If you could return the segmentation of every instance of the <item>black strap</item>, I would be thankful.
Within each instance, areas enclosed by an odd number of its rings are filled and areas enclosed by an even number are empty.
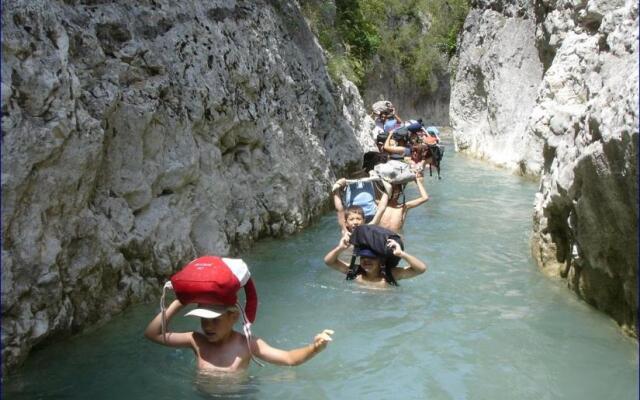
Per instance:
[[[349,280],[355,279],[357,275],[358,270],[359,266],[355,263],[356,257],[356,252],[355,247],[354,245],[354,250],[351,259],[350,263],[349,268],[346,275],[346,279]]]

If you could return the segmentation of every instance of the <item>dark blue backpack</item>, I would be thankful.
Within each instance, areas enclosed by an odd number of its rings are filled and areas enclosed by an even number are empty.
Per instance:
[[[353,244],[356,251],[360,248],[368,248],[385,260],[384,261],[385,266],[392,268],[398,265],[400,258],[393,254],[393,249],[387,246],[387,241],[391,239],[399,243],[402,249],[405,249],[400,235],[388,229],[375,225],[362,225],[357,227],[351,232],[350,243]]]
[[[397,286],[398,285],[393,276],[392,269],[398,265],[400,258],[394,255],[392,249],[387,246],[387,240],[391,239],[397,241],[404,250],[403,244],[400,236],[394,232],[384,228],[374,225],[362,225],[355,228],[351,234],[350,243],[354,245],[354,250],[346,277],[347,280],[355,279],[358,274],[362,272],[360,266],[355,264],[356,256],[360,249],[366,248],[378,255],[383,259],[384,266],[382,273],[385,279],[389,284]]]

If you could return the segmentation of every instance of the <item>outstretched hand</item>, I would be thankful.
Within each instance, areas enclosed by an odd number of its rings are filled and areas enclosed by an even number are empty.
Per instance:
[[[329,329],[325,329],[320,333],[315,336],[313,344],[315,350],[318,351],[322,351],[327,346],[328,342],[332,341],[331,335],[334,334],[334,331]]]
[[[350,239],[351,233],[352,232],[346,231],[345,232],[341,238],[339,243],[339,247],[343,249],[347,249],[350,245]]]

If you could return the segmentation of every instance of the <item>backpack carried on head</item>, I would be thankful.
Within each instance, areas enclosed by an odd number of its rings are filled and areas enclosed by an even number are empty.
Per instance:
[[[404,246],[400,235],[388,229],[375,225],[360,225],[353,230],[350,237],[350,243],[353,244],[355,249],[368,248],[384,260],[384,265],[391,268],[396,267],[399,263],[400,257],[393,255],[393,249],[386,245],[389,239],[396,241],[403,250]]]
[[[405,142],[409,142],[409,140],[411,132],[409,128],[409,126],[401,126],[391,131],[392,137],[396,142],[404,141]]]
[[[430,126],[425,129],[421,129],[412,135],[412,140],[411,157],[413,162],[417,163],[424,160],[429,166],[430,177],[432,174],[432,167],[435,167],[438,174],[438,178],[441,179],[440,171],[441,169],[441,161],[443,157],[445,148],[440,143],[439,131],[435,126]]]
[[[376,192],[374,184],[372,181],[355,181],[357,182],[347,184],[343,196],[342,201],[345,207],[358,206],[362,208],[366,220],[370,220],[375,216],[377,209],[375,201],[376,197]]]
[[[372,176],[376,176],[389,183],[394,184],[404,184],[413,181],[416,177],[414,172],[412,172],[409,165],[399,160],[390,160],[385,163],[376,165],[371,173]]]
[[[394,114],[395,113],[395,109],[393,105],[390,101],[384,100],[376,102],[372,105],[372,109],[374,116],[378,117],[384,115],[389,116]]]
[[[366,249],[377,255],[382,260],[383,266],[382,273],[386,281],[390,284],[397,285],[395,278],[393,276],[392,269],[398,265],[400,258],[393,254],[393,249],[386,245],[389,238],[395,241],[404,249],[402,241],[400,236],[394,232],[376,225],[360,225],[353,230],[350,239],[350,243],[354,245],[354,250],[346,277],[347,280],[353,279],[362,271],[360,266],[355,263],[357,254]]]
[[[384,133],[389,133],[394,131],[399,128],[402,127],[402,123],[395,118],[390,118],[384,122],[383,129]]]
[[[255,319],[257,308],[257,294],[246,263],[240,259],[223,258],[214,256],[203,256],[190,262],[170,278],[171,286],[180,302],[184,304],[196,303],[200,304],[233,306],[237,304],[237,292],[244,287],[246,298],[245,312],[252,323]]]
[[[397,286],[398,284],[393,276],[392,269],[398,266],[401,259],[393,254],[393,249],[386,244],[389,239],[395,240],[400,246],[400,248],[404,249],[400,235],[394,232],[376,225],[360,225],[354,229],[349,240],[353,247],[353,253],[347,274],[346,280],[354,279],[360,274],[365,272],[360,266],[356,264],[356,257],[361,256],[366,252],[372,255],[377,255],[383,265],[382,274],[384,278],[389,284]]]
[[[432,167],[435,167],[438,175],[438,179],[441,179],[441,163],[444,153],[444,146],[437,144],[430,144],[420,143],[412,146],[412,150],[411,157],[413,162],[418,163],[424,160],[429,166],[430,177],[432,174]]]
[[[434,139],[436,145],[440,143],[439,131],[436,127],[432,126],[430,126],[425,129],[428,138]]]
[[[381,131],[377,134],[376,139],[376,145],[378,148],[379,152],[382,152],[387,139],[389,134],[388,132]]]
[[[191,261],[165,283],[160,303],[162,318],[162,333],[164,337],[166,330],[166,319],[165,294],[167,289],[172,289],[180,302],[185,305],[193,303],[208,305],[214,305],[237,306],[243,319],[243,328],[251,354],[251,324],[255,321],[258,304],[257,292],[246,263],[240,259],[223,258],[214,256],[203,256]],[[245,306],[243,307],[238,303],[237,292],[244,287],[245,299]],[[259,361],[254,359],[258,364],[262,365]]]
[[[439,130],[434,126],[430,126],[426,128],[427,137],[426,142],[429,146],[432,159],[432,162],[429,163],[430,172],[430,176],[432,176],[431,168],[433,165],[436,169],[438,174],[438,178],[441,179],[440,171],[441,169],[441,161],[444,155],[445,147],[440,144]]]
[[[405,125],[410,133],[411,142],[414,144],[418,143],[429,144],[436,144],[440,143],[439,132],[436,127],[432,126],[425,128],[422,122],[422,118],[417,120],[410,120],[408,124]]]
[[[406,125],[407,129],[413,134],[417,133],[422,130],[424,129],[424,127],[422,123],[422,119],[417,119],[419,120],[409,120],[407,124]]]
[[[246,264],[242,259],[223,258],[214,256],[204,256],[191,261],[169,279],[171,280],[165,284],[165,289],[172,289],[182,304],[188,304],[225,305],[230,306],[237,305],[245,319],[245,325],[249,326],[255,321],[258,303],[257,292]],[[241,307],[237,299],[237,292],[244,287],[245,297],[245,307]],[[161,302],[161,309],[164,309],[164,290]]]

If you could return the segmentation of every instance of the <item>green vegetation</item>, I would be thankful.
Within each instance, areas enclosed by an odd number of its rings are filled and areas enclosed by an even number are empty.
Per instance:
[[[336,81],[342,74],[362,88],[365,75],[378,65],[383,64],[393,68],[399,83],[417,86],[427,93],[434,90],[435,75],[445,72],[449,58],[455,54],[457,37],[462,27],[469,8],[467,0],[302,0],[303,11],[311,26],[328,56],[329,72]]]

